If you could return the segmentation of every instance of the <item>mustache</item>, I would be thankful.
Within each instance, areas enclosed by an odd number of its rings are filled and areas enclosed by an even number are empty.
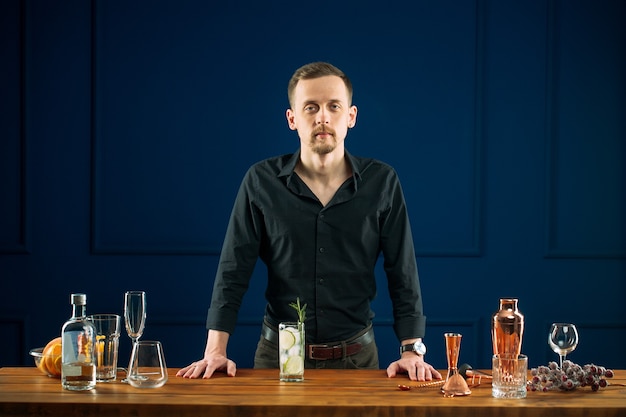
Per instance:
[[[335,131],[332,129],[323,125],[321,125],[313,129],[312,134],[314,136],[321,133],[327,133],[333,135],[331,136],[335,136]]]

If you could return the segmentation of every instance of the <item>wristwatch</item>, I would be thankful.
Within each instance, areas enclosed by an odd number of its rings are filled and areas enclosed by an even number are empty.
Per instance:
[[[412,351],[422,356],[426,354],[426,346],[423,342],[419,341],[416,342],[412,344],[402,345],[400,348],[400,355],[405,352],[410,351]]]

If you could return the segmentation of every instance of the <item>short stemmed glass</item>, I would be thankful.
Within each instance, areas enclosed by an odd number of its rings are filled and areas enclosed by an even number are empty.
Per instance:
[[[548,339],[548,343],[553,351],[559,355],[560,359],[560,368],[562,369],[564,360],[565,360],[567,354],[573,351],[577,346],[579,337],[577,329],[575,325],[570,323],[553,323],[550,328]]]
[[[134,347],[138,340],[142,335],[144,330],[146,317],[146,299],[144,291],[128,291],[125,293],[124,308],[124,314],[126,331],[132,342],[133,352],[135,351]],[[123,382],[128,382],[126,378]],[[128,371],[130,373],[130,366]]]

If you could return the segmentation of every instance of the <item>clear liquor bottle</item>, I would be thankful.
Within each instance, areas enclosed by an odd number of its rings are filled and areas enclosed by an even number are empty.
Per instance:
[[[64,389],[71,390],[89,390],[95,388],[96,384],[96,354],[94,350],[96,343],[96,330],[94,326],[86,317],[86,294],[71,294],[70,300],[73,309],[72,316],[62,327],[62,385]]]

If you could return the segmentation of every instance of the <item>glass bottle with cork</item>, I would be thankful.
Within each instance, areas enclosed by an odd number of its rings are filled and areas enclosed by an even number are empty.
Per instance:
[[[72,305],[72,317],[62,326],[62,385],[64,389],[71,390],[89,390],[95,388],[96,384],[96,354],[94,350],[96,343],[96,330],[93,324],[87,320],[86,313],[86,295],[81,293],[77,293],[70,296],[70,301]]]

